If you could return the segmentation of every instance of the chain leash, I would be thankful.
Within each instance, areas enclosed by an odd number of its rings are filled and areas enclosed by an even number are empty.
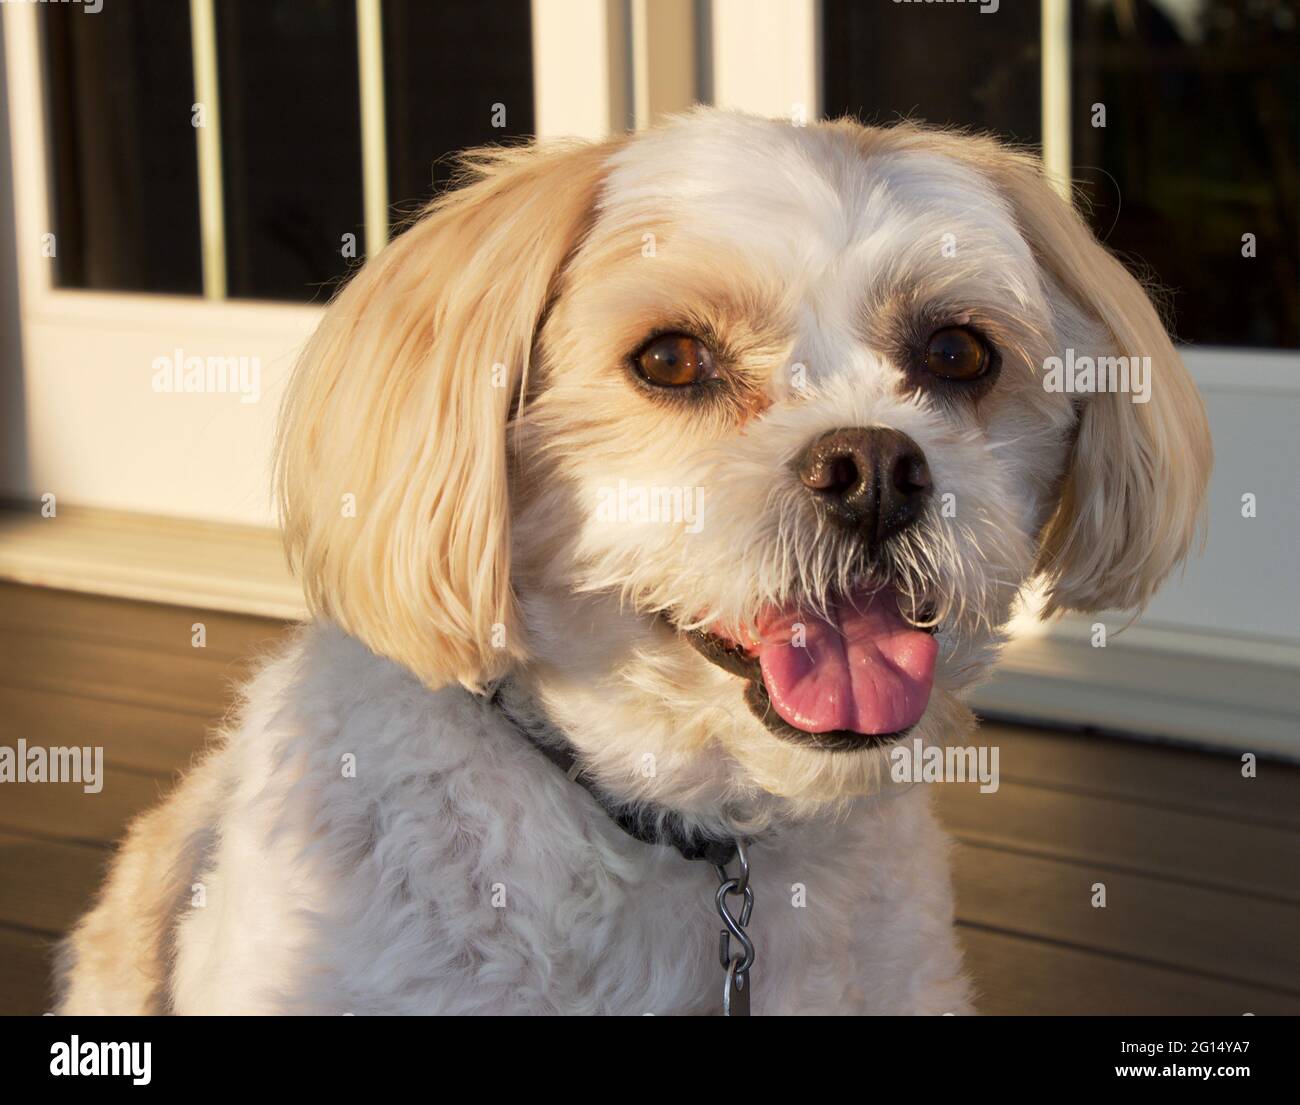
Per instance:
[[[754,944],[745,930],[750,921],[754,900],[754,890],[749,884],[750,870],[746,844],[739,838],[736,842],[736,859],[740,868],[735,876],[728,874],[726,865],[714,864],[720,883],[715,899],[717,911],[725,927],[720,932],[719,956],[721,965],[726,972],[723,990],[723,1016],[750,1016],[751,988],[750,971],[755,959]],[[738,916],[729,909],[728,898],[741,898]],[[731,942],[734,936],[740,949],[733,953]]]

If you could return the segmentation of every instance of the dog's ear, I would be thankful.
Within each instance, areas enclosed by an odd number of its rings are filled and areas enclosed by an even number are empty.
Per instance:
[[[1040,537],[1037,571],[1045,587],[1046,615],[1061,608],[1087,611],[1141,608],[1170,571],[1183,559],[1202,521],[1212,450],[1203,401],[1142,285],[1096,239],[1076,210],[1050,187],[1036,159],[1001,151],[980,160],[1010,203],[1020,227],[1047,276],[1104,346],[1087,350],[1087,355],[1149,358],[1149,401],[1136,403],[1134,393],[1099,391],[1081,396],[1077,433],[1057,506]]]
[[[277,488],[286,544],[313,613],[329,617],[376,652],[402,663],[431,687],[455,681],[476,689],[526,654],[510,576],[506,430],[513,403],[522,397],[534,337],[558,273],[587,226],[611,146],[607,144],[542,146],[482,151],[466,159],[472,182],[434,202],[419,221],[367,263],[332,303],[296,368],[282,413],[277,448]]]

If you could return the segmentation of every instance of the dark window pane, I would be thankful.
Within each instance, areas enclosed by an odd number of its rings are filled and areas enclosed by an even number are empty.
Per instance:
[[[356,9],[354,0],[220,0],[216,7],[229,296],[324,301],[354,262],[344,255],[344,234],[355,234],[359,259],[364,247]]]
[[[1112,248],[1142,261],[1171,292],[1175,330],[1181,338],[1204,344],[1295,347],[1300,343],[1300,229],[1297,225],[1297,136],[1300,132],[1300,38],[1296,37],[1300,6],[1293,0],[1144,0],[1138,3],[1093,2],[1073,4],[1073,173],[1091,198],[1094,225]],[[1242,256],[1243,234],[1256,236],[1257,257]],[[1105,128],[1093,126],[1094,104],[1105,105]]]
[[[825,110],[827,116],[852,114],[869,123],[888,123],[902,116],[938,125],[963,125],[991,131],[1023,143],[1037,144],[1040,139],[1040,4],[1035,0],[1004,0],[995,11],[982,11],[979,4],[905,4],[856,0],[825,0],[823,12]]]
[[[530,0],[501,0],[487,5],[479,0],[443,0],[437,4],[418,0],[384,0],[383,9],[389,188],[395,217],[399,221],[446,184],[451,167],[446,154],[472,146],[514,140],[534,132]]]
[[[197,148],[191,113],[193,85],[188,4],[116,0],[90,15],[78,5],[41,4],[45,42],[54,230],[56,237],[55,275],[58,286],[113,291],[200,293],[202,280],[197,179]]]

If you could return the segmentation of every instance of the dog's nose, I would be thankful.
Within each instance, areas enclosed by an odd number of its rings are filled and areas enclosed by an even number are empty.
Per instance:
[[[838,428],[815,439],[794,462],[798,476],[827,516],[837,524],[863,536],[873,547],[917,520],[933,485],[923,452],[909,436],[891,428]]]

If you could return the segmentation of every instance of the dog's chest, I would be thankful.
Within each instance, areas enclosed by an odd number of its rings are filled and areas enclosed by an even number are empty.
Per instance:
[[[405,1011],[649,1015],[720,1013],[724,975],[719,956],[720,921],[714,905],[718,881],[709,864],[687,861],[666,849],[596,840],[564,857],[547,848],[484,864],[475,874],[467,870],[460,894],[452,884],[452,863],[428,881],[441,883],[441,890],[421,896],[421,908],[400,910],[403,920],[383,935],[358,931],[346,940],[354,949],[339,980],[344,993],[364,993],[378,980],[401,980],[395,992],[366,992],[364,1006],[399,1001]],[[756,902],[749,930],[758,951],[751,978],[755,1013],[832,1010],[854,1005],[853,990],[860,971],[852,924],[862,916],[814,877],[814,892],[759,846],[753,860],[769,868],[752,876]],[[393,963],[393,948],[402,948],[403,963]]]
[[[464,768],[455,777],[427,779],[431,792],[421,801],[386,802],[388,828],[362,863],[327,879],[328,940],[318,948],[330,958],[313,966],[333,981],[334,994],[305,994],[307,1006],[424,1013],[709,1014],[721,1011],[724,974],[719,955],[718,877],[707,862],[685,860],[670,848],[648,846],[625,835],[585,793],[557,774],[543,774],[506,790],[475,785],[475,771]],[[863,919],[859,888],[844,867],[844,857],[787,854],[758,842],[751,850],[755,904],[749,932],[758,947],[752,978],[755,1013],[843,1009],[860,974],[854,923]]]
[[[719,952],[718,879],[712,866],[629,838],[567,780],[543,777],[530,781],[530,800],[487,814],[479,798],[450,819],[460,830],[448,832],[443,817],[410,823],[402,838],[384,842],[380,850],[394,857],[422,857],[418,868],[401,861],[395,869],[361,872],[365,884],[347,889],[345,900],[371,903],[342,942],[353,950],[341,961],[343,993],[365,993],[364,1005],[436,1013],[711,1014],[721,1012],[724,975]],[[779,850],[758,842],[751,850],[755,904],[749,930],[758,955],[751,976],[754,1013],[828,1012],[861,1009],[860,985],[865,973],[860,926],[879,933],[896,903],[863,903],[862,866],[854,873],[850,855]],[[391,910],[374,909],[391,886]],[[374,932],[375,920],[382,916],[385,932]]]
[[[224,907],[184,921],[177,945],[194,1006],[318,1013],[508,1013],[707,1014],[721,1011],[717,877],[710,865],[631,839],[580,789],[514,734],[494,729],[464,692],[413,696],[399,683],[346,710],[330,708],[266,711],[264,724],[246,723],[211,769],[258,783],[236,788],[217,827],[221,843],[207,876]],[[924,806],[908,798],[855,823],[801,830],[753,845],[753,1000],[755,1013],[852,1010],[896,1006],[898,998],[880,987],[880,962],[905,996],[912,971],[939,934],[916,923],[921,914],[942,919],[947,902],[946,880],[929,877],[929,860],[940,856]],[[219,970],[208,949],[223,939],[246,970]]]

